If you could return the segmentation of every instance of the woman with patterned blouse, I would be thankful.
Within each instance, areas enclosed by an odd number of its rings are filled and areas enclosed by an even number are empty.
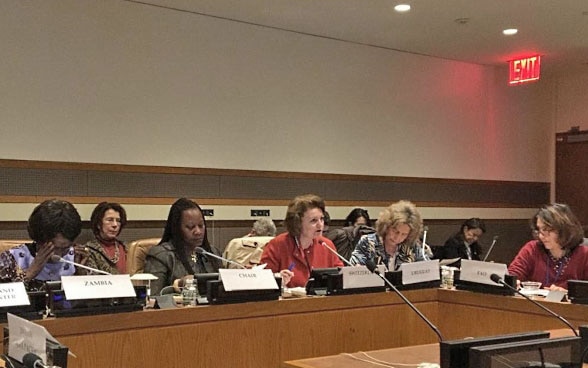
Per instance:
[[[388,270],[398,270],[402,263],[415,262],[430,259],[430,251],[428,247],[423,248],[422,244],[418,240],[423,228],[420,214],[413,203],[406,201],[399,201],[386,208],[380,215],[376,223],[376,233],[362,236],[353,251],[350,261],[353,264],[365,265],[368,259],[377,264],[384,264]]]

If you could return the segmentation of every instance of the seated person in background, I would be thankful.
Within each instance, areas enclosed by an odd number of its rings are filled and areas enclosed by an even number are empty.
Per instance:
[[[230,260],[249,268],[260,264],[261,255],[265,246],[275,235],[276,231],[276,227],[273,221],[268,218],[262,218],[255,221],[251,230],[245,237],[232,239],[227,245],[223,254],[223,258]],[[228,268],[240,268],[236,265],[227,262],[223,262],[223,265]]]
[[[367,210],[360,208],[354,208],[348,215],[345,220],[344,227],[351,226],[356,226],[361,225],[372,226],[370,218]]]
[[[87,242],[84,246],[89,251],[89,258],[86,266],[98,269],[113,274],[126,274],[127,246],[117,238],[127,222],[126,212],[120,204],[116,203],[102,202],[96,206],[91,215],[90,225],[96,239]]]
[[[266,263],[268,268],[282,276],[282,285],[290,287],[303,287],[307,283],[312,268],[342,267],[343,263],[338,257],[326,248],[336,249],[329,239],[322,236],[324,221],[325,202],[319,197],[312,194],[295,197],[289,204],[284,222],[287,232],[278,235],[265,246],[261,259],[261,264]]]
[[[34,243],[24,244],[6,251],[12,256],[3,255],[2,259],[8,266],[3,272],[17,277],[16,281],[24,281],[28,289],[32,290],[42,287],[45,281],[59,281],[62,276],[68,276],[76,274],[76,269],[73,265],[53,260],[52,256],[56,255],[66,260],[83,264],[87,261],[88,253],[79,245],[73,245],[73,241],[81,233],[82,223],[79,213],[73,205],[66,201],[55,199],[47,200],[36,206],[29,218],[27,228],[29,236]]]
[[[201,209],[198,204],[186,198],[179,198],[171,207],[161,241],[157,246],[151,247],[146,258],[144,272],[154,274],[159,279],[151,281],[151,295],[159,295],[164,287],[171,286],[176,290],[183,286],[184,277],[191,277],[196,273],[210,273],[217,272],[221,264],[217,259],[196,253],[196,248],[200,247],[206,251],[219,255],[218,250],[210,245],[207,238],[206,223]]]
[[[542,283],[542,287],[552,290],[567,290],[567,281],[571,279],[580,280],[588,280],[588,247],[579,245],[583,242],[583,230],[579,221],[566,204],[553,204],[542,207],[535,215],[532,220],[533,233],[536,239],[525,244],[518,253],[508,268],[509,274],[517,276],[519,281],[534,281]]]
[[[259,236],[267,236],[274,237],[276,234],[276,227],[272,219],[268,218],[261,218],[256,220],[253,225],[251,230],[246,236],[250,237]]]
[[[430,249],[423,250],[423,246],[418,240],[423,228],[421,216],[414,204],[408,201],[399,201],[389,206],[381,213],[376,223],[376,233],[365,235],[361,237],[349,261],[353,264],[365,265],[367,259],[371,260],[376,264],[384,264],[389,271],[398,270],[402,263],[413,262],[429,259],[430,255]]]
[[[478,218],[470,218],[461,225],[460,231],[448,239],[443,246],[440,259],[451,259],[458,258],[470,260],[481,260],[481,247],[477,240],[487,231],[484,222]],[[457,261],[451,266],[460,267],[461,262]]]

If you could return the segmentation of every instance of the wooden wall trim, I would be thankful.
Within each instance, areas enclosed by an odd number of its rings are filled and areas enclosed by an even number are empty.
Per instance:
[[[36,161],[22,160],[0,159],[0,167],[11,168],[42,169],[83,170],[119,172],[132,173],[174,174],[189,175],[218,175],[252,177],[304,179],[337,180],[416,183],[436,183],[482,185],[486,186],[491,185],[499,186],[507,184],[511,185],[550,184],[546,182],[507,181],[493,180],[484,180],[414,177],[386,176],[341,174],[275,171],[247,170],[181,167],[136,165],[91,163],[49,161]]]

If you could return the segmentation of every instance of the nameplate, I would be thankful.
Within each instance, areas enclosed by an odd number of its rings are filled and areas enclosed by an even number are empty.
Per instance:
[[[469,260],[462,259],[461,263],[460,280],[496,286],[503,286],[498,284],[497,284],[490,278],[492,274],[496,274],[503,278],[507,273],[507,268],[506,264]]]
[[[44,327],[9,313],[7,313],[7,317],[9,333],[8,355],[13,358],[19,361],[22,361],[23,356],[28,353],[33,353],[39,356],[44,361],[46,361],[46,340],[48,336],[48,333]]]
[[[134,289],[129,275],[100,275],[78,276],[62,276],[62,285],[65,295],[68,300],[101,299],[106,298],[129,297],[136,297],[136,293]]]
[[[25,288],[23,282],[16,282],[14,283],[0,283],[0,307],[20,306],[25,305],[31,305]]]
[[[340,272],[342,275],[343,289],[365,288],[372,287],[379,287],[384,286],[384,281],[382,278],[368,270],[366,266],[359,266],[352,266],[342,267]],[[385,268],[383,264],[377,267],[382,275],[385,273]]]
[[[225,291],[250,290],[259,290],[278,289],[278,285],[274,277],[273,272],[269,269],[219,269],[219,277],[223,284]]]
[[[425,282],[431,281],[440,280],[440,271],[439,260],[432,260],[430,261],[425,261],[405,263],[401,264],[400,269],[402,272],[402,284],[406,285]]]

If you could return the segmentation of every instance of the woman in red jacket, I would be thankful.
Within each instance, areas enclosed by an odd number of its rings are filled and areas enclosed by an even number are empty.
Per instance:
[[[529,242],[524,245],[510,265],[508,269],[509,274],[517,276],[519,281],[534,281],[541,282],[543,288],[548,288],[552,290],[567,290],[567,280],[575,279],[580,280],[588,280],[588,247],[580,245],[583,241],[583,230],[581,224],[566,204],[554,204],[542,207],[533,218],[532,223],[536,239]]]
[[[290,287],[301,287],[305,285],[313,268],[341,267],[344,263],[326,247],[336,250],[334,244],[323,235],[325,204],[321,198],[315,195],[309,194],[296,197],[289,205],[284,223],[287,231],[277,236],[268,243],[264,249],[261,259],[261,264],[267,264],[267,268],[280,273],[283,281],[283,285]]]

